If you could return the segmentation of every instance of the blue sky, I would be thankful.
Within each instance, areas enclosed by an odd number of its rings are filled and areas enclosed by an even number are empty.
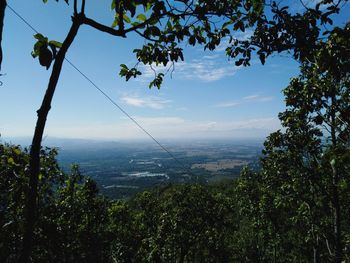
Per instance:
[[[251,67],[236,67],[225,56],[223,48],[210,52],[204,52],[202,47],[191,47],[183,45],[185,52],[185,62],[178,63],[172,77],[167,77],[160,90],[147,88],[152,73],[149,68],[144,68],[144,75],[138,79],[126,82],[118,76],[119,66],[122,62],[132,67],[136,61],[131,50],[142,45],[143,40],[132,34],[126,39],[116,38],[99,32],[84,25],[79,32],[75,41],[66,56],[152,134],[157,138],[181,138],[185,139],[198,138],[244,138],[263,137],[280,127],[277,114],[285,108],[281,91],[288,83],[290,78],[298,74],[298,65],[289,56],[272,56],[263,67],[257,59],[253,58]],[[33,32],[8,9],[6,13],[3,41],[4,57],[2,70],[6,75],[1,78],[5,85],[0,87],[0,132],[3,137],[32,136],[36,119],[36,111],[39,107],[47,85],[51,69],[47,71],[30,55],[34,42]],[[140,130],[83,78],[69,64],[64,64],[44,134],[51,137],[108,139],[133,139],[148,138]],[[8,1],[11,6],[28,20],[37,30],[51,39],[62,41],[69,29],[72,6],[68,6],[62,1],[58,3],[52,0],[47,4],[38,1]],[[114,15],[110,8],[110,0],[104,1],[87,1],[87,15],[107,24],[111,24]],[[342,26],[349,13],[349,5],[336,22]],[[248,31],[240,37],[247,37]]]

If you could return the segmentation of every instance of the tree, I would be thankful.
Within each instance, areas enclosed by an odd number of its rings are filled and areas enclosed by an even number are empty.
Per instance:
[[[52,71],[46,92],[38,112],[38,117],[30,151],[29,185],[26,196],[25,222],[26,222],[23,250],[21,258],[23,262],[28,262],[32,246],[33,234],[36,220],[38,175],[40,170],[40,151],[42,138],[48,114],[66,53],[73,42],[81,26],[86,25],[105,33],[118,37],[126,38],[128,34],[134,32],[149,41],[142,48],[134,50],[138,61],[148,65],[171,64],[183,58],[182,50],[177,44],[187,39],[190,45],[202,44],[211,51],[216,48],[224,38],[230,37],[230,45],[226,51],[229,56],[235,58],[243,56],[236,61],[236,65],[249,65],[251,54],[256,49],[262,63],[264,63],[266,57],[277,51],[292,50],[296,58],[308,58],[308,50],[303,44],[308,43],[307,47],[312,47],[318,40],[320,31],[318,23],[323,24],[331,23],[329,16],[338,12],[340,3],[347,0],[340,0],[335,3],[328,0],[320,1],[314,9],[309,9],[303,14],[292,15],[287,11],[287,7],[280,8],[274,1],[271,6],[261,0],[233,1],[209,1],[205,0],[196,2],[188,0],[182,1],[138,0],[127,1],[119,0],[112,0],[112,7],[116,14],[111,28],[87,17],[85,13],[85,0],[82,0],[78,10],[78,0],[73,0],[73,8],[72,25],[65,39],[62,44],[56,41],[50,41],[41,34],[34,35],[37,40],[32,55],[39,58],[40,64],[48,69],[53,61]],[[255,30],[250,41],[237,40],[233,34],[238,30],[244,31],[248,27],[252,27],[256,25]],[[142,73],[135,67],[129,69],[126,65],[122,64],[120,74],[127,80]],[[149,86],[160,87],[164,74],[158,73]],[[271,7],[273,19],[268,19],[264,12],[266,6]],[[322,5],[329,5],[326,11],[322,11]],[[294,22],[298,23],[298,29],[296,29]]]
[[[2,35],[4,23],[5,12],[6,6],[6,0],[4,0],[0,2],[0,73],[1,71],[1,67],[3,58],[2,43]]]
[[[31,257],[32,262],[108,262],[111,250],[109,245],[111,241],[107,232],[109,221],[108,209],[111,205],[105,198],[98,194],[96,182],[81,175],[77,166],[73,166],[70,174],[66,174],[59,167],[56,159],[57,149],[42,149],[41,154],[41,168],[38,185],[38,226],[34,234],[34,245]],[[0,229],[0,262],[16,262],[21,251],[24,225],[23,210],[25,199],[23,193],[28,181],[26,174],[29,164],[29,154],[27,150],[14,145],[0,145],[0,154],[1,158],[0,167],[1,174],[0,181]]]
[[[134,234],[132,242],[128,241],[131,238],[120,240],[116,250],[120,251],[124,242],[133,243],[135,248],[134,257],[127,262],[204,262],[230,262],[232,258],[232,253],[230,247],[230,235],[231,231],[234,227],[233,220],[233,213],[232,200],[226,195],[222,193],[216,193],[209,187],[197,185],[180,185],[166,187],[150,192],[145,192],[141,193],[131,202],[130,206],[135,211],[134,219],[131,224],[138,226],[136,231],[131,228]],[[126,216],[131,213],[124,209]],[[125,232],[119,230],[116,234]],[[126,225],[130,227],[130,220]],[[126,235],[122,234],[121,239]],[[114,224],[117,225],[118,221]]]
[[[311,254],[306,251],[301,255],[309,255],[308,261],[320,262],[328,259],[334,262],[341,262],[345,258],[349,258],[345,235],[349,231],[347,221],[349,214],[348,204],[349,166],[349,144],[350,120],[349,103],[350,98],[349,85],[350,81],[349,68],[349,41],[350,25],[348,24],[343,28],[336,28],[331,31],[327,40],[319,43],[317,49],[308,55],[310,59],[302,62],[300,76],[291,80],[290,84],[284,91],[287,109],[279,115],[285,131],[278,131],[270,135],[265,143],[264,156],[262,160],[262,170],[259,174],[257,183],[259,191],[249,186],[249,173],[245,174],[241,183],[250,194],[258,194],[255,205],[249,206],[256,212],[256,220],[262,219],[273,227],[269,233],[273,236],[264,235],[279,245],[282,252],[284,247],[293,252],[292,247],[284,242],[294,236],[294,245],[299,243],[303,249],[313,250]],[[292,257],[291,261],[298,260]]]
[[[1,169],[0,186],[1,193],[0,204],[0,224],[1,228],[0,235],[0,261],[7,262],[14,262],[17,260],[16,255],[19,255],[21,247],[21,240],[23,237],[23,208],[25,201],[23,193],[28,183],[28,177],[25,175],[29,165],[29,154],[26,149],[22,150],[19,146],[11,145],[4,145],[0,144],[0,151],[1,161],[0,165]],[[40,198],[38,213],[44,215],[52,203],[54,198],[53,187],[62,184],[63,175],[59,168],[55,157],[58,152],[54,149],[42,149],[41,156],[42,168],[40,172],[38,183],[38,194]],[[40,216],[42,226],[46,225],[44,216]],[[41,240],[40,234],[36,234],[36,241]],[[36,232],[40,233],[41,231]]]

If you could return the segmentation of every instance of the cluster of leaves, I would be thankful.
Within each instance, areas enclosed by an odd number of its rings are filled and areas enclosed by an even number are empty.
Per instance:
[[[191,1],[177,1],[173,3],[158,1],[128,1],[128,5],[123,4],[123,1],[113,1],[112,7],[116,8],[116,18],[120,22],[127,23],[131,25],[136,33],[148,41],[142,48],[133,50],[138,61],[146,65],[156,65],[171,66],[180,59],[184,59],[183,50],[178,44],[185,41],[190,45],[203,45],[205,49],[213,50],[224,41],[229,43],[226,49],[227,56],[235,59],[236,66],[249,66],[252,54],[257,53],[263,65],[267,57],[276,52],[290,51],[297,60],[302,62],[309,60],[313,50],[319,46],[320,37],[328,35],[330,31],[321,31],[321,27],[333,23],[330,16],[339,12],[343,0],[335,2],[327,0],[319,1],[313,8],[309,7],[302,13],[292,13],[288,6],[280,6],[275,0],[268,4],[261,0],[233,1]],[[252,36],[245,39],[237,38],[237,31],[245,32],[247,28],[252,30]],[[140,4],[145,12],[136,16],[136,22],[129,18],[127,14],[134,18]],[[115,2],[121,6],[125,5],[122,20],[120,12]],[[119,25],[115,20],[113,26]]]
[[[263,65],[267,57],[276,52],[289,51],[299,61],[305,61],[309,59],[312,52],[319,45],[320,37],[329,35],[329,31],[320,30],[327,25],[332,25],[331,15],[340,12],[340,6],[349,0],[340,0],[336,1],[326,0],[319,1],[312,7],[307,7],[302,11],[294,13],[288,6],[282,6],[276,1],[253,0],[215,1],[202,0],[198,1],[187,0],[175,1],[151,0],[112,0],[111,9],[116,13],[111,28],[86,18],[84,12],[80,18],[82,24],[87,24],[95,28],[119,37],[125,37],[132,32],[137,34],[147,42],[143,46],[134,50],[138,62],[136,66],[129,69],[125,64],[121,64],[120,75],[128,80],[142,74],[136,67],[140,63],[152,67],[152,65],[168,67],[173,67],[176,62],[185,60],[181,43],[183,42],[192,45],[203,45],[204,49],[214,50],[222,43],[227,44],[226,52],[227,56],[234,59],[236,66],[249,66],[252,56],[255,52]],[[160,87],[163,79],[159,74],[155,74],[155,78],[148,87]],[[249,37],[242,39],[237,36],[237,32],[245,32],[249,28],[252,32]],[[50,55],[46,48],[42,65],[49,67]],[[76,10],[77,1],[73,1]],[[85,7],[85,0],[81,3]]]
[[[142,48],[135,49],[134,52],[138,61],[150,66],[155,65],[172,66],[180,60],[184,60],[183,50],[178,44],[184,41],[193,46],[199,44],[204,46],[204,49],[214,50],[223,40],[231,34],[230,27],[234,31],[240,30],[244,32],[246,27],[253,26],[259,16],[263,14],[264,1],[255,0],[257,1],[200,1],[196,2],[192,1],[180,1],[172,3],[160,1],[144,1],[141,3],[134,1],[136,6],[142,4],[146,13],[136,16],[138,21],[133,22],[129,19],[123,21],[136,27],[135,32],[148,41]],[[150,83],[150,87],[154,86],[159,88],[162,82],[163,76],[155,73],[155,79]],[[132,18],[134,13],[128,9]],[[125,76],[122,69],[120,75]],[[117,25],[116,21],[113,25]]]
[[[38,33],[34,35],[34,37],[37,41],[34,46],[33,49],[32,54],[33,58],[39,57],[39,59],[40,65],[46,67],[46,69],[49,69],[52,62],[55,58],[57,54],[57,49],[60,49],[62,45],[63,44],[59,42],[54,40],[49,41],[48,38],[39,33]]]
[[[290,52],[296,60],[303,62],[310,59],[314,50],[318,48],[319,42],[321,38],[326,36],[331,32],[322,30],[322,28],[333,24],[331,15],[339,13],[341,5],[343,1],[322,0],[315,4],[315,7],[306,7],[305,13],[293,13],[288,6],[280,6],[276,1],[272,1],[270,5],[270,10],[272,18],[264,14],[257,19],[256,26],[250,39],[246,40],[240,40],[234,39],[226,50],[227,55],[234,58],[241,56],[239,60],[236,61],[236,65],[249,65],[252,53],[256,52],[259,57],[262,64],[264,64],[267,57],[276,52],[279,53],[286,51]]]

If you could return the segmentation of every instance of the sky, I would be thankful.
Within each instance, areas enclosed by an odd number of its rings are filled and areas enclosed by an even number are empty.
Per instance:
[[[280,127],[277,115],[285,108],[282,90],[288,85],[290,78],[298,75],[298,64],[288,55],[273,55],[263,67],[257,58],[253,58],[250,67],[238,67],[226,57],[223,45],[213,52],[203,51],[203,47],[193,47],[183,44],[185,61],[177,64],[172,75],[166,77],[160,90],[155,88],[149,89],[148,85],[153,73],[149,68],[141,67],[144,73],[141,77],[127,82],[119,77],[119,65],[123,63],[131,67],[137,62],[132,51],[145,42],[134,34],[125,39],[117,38],[97,31],[87,26],[82,26],[66,57],[72,62],[156,138],[172,138],[181,139],[204,138],[220,139],[263,138]],[[33,59],[30,53],[35,42],[33,36],[34,32],[9,10],[7,9],[3,37],[3,46],[4,58],[1,71],[6,75],[1,77],[3,84],[0,88],[0,133],[3,138],[32,136],[36,120],[36,111],[40,106],[50,75],[52,67],[48,70],[40,66],[37,59]],[[142,131],[68,64],[64,63],[45,130],[45,136],[51,137],[118,140],[123,139],[142,139],[148,137]],[[8,4],[26,19],[31,25],[48,38],[62,42],[69,29],[71,22],[72,6],[67,5],[62,1],[58,2],[50,0],[44,5],[41,0],[31,1],[8,0]],[[110,0],[87,1],[86,15],[108,25],[113,23],[114,14],[110,9]],[[335,22],[342,26],[350,13],[348,4]],[[250,32],[240,33],[241,38],[249,36]]]

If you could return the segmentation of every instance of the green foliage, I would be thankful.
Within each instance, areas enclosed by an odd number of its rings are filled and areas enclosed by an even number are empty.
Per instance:
[[[1,197],[0,200],[0,224],[1,228],[0,249],[0,261],[7,262],[15,261],[16,257],[19,253],[21,248],[21,240],[23,232],[23,216],[24,192],[27,191],[27,177],[29,158],[26,148],[23,152],[19,146],[0,145],[0,150],[1,162],[0,169],[1,173],[0,182]],[[57,184],[62,180],[62,175],[55,159],[56,149],[50,150],[43,150],[41,160],[43,164],[39,177],[40,213],[47,208],[47,204],[52,200],[53,196],[52,187]]]
[[[193,45],[203,45],[204,49],[214,50],[223,42],[227,43],[226,53],[228,57],[235,59],[236,66],[249,66],[253,54],[257,54],[263,65],[267,57],[276,52],[289,51],[299,61],[304,62],[312,59],[312,53],[319,45],[322,38],[329,35],[330,31],[321,30],[325,26],[331,26],[333,23],[330,17],[340,11],[340,6],[349,0],[342,0],[335,2],[327,0],[318,1],[316,5],[295,13],[289,6],[284,6],[276,1],[271,1],[268,5],[264,0],[234,1],[193,1],[187,0],[179,1],[139,0],[111,0],[111,8],[115,13],[114,19],[111,26],[114,29],[112,33],[102,25],[93,27],[106,32],[123,37],[132,32],[136,33],[145,40],[145,44],[141,47],[134,50],[137,60],[146,66],[161,65],[172,68],[179,59],[184,60],[183,48],[178,44],[183,42]],[[131,68],[132,72],[126,73],[125,68],[121,66],[120,75],[128,80],[141,74],[137,67]],[[42,65],[49,67],[50,55],[47,48],[43,53]],[[159,78],[159,74],[155,74],[155,79],[150,83],[150,87],[154,86],[159,88],[164,78]],[[252,35],[243,39],[237,37],[237,32],[246,32],[248,28],[252,31]],[[80,17],[82,25],[87,21]]]
[[[245,199],[241,207],[249,214],[249,218],[262,229],[257,231],[269,242],[263,244],[265,256],[269,262],[274,257],[283,257],[285,262],[306,261],[329,261],[338,262],[342,259],[349,258],[349,249],[347,240],[349,228],[348,219],[350,214],[348,206],[349,196],[343,189],[348,189],[349,182],[349,146],[350,116],[348,112],[350,95],[349,90],[349,58],[348,54],[349,46],[347,39],[349,32],[349,24],[342,29],[337,28],[330,32],[329,38],[324,42],[320,42],[318,48],[310,55],[311,59],[302,63],[300,76],[291,80],[290,84],[284,91],[287,109],[279,115],[282,125],[284,129],[271,134],[266,141],[261,172],[255,173],[247,170],[243,171],[238,190]],[[333,55],[338,62],[333,62]]]
[[[34,46],[33,49],[32,54],[33,58],[39,57],[39,61],[42,66],[46,67],[48,70],[52,62],[55,58],[57,53],[57,49],[58,49],[62,47],[62,43],[53,40],[49,41],[48,42],[48,38],[39,33],[38,33],[34,35],[34,38],[38,40],[37,41]]]
[[[57,153],[55,149],[42,149],[41,154],[42,169],[40,175],[38,206],[38,221],[35,227],[35,239],[32,258],[36,262],[152,262],[156,261],[163,262],[226,262],[233,258],[231,250],[231,236],[235,228],[235,212],[233,199],[219,190],[197,185],[170,186],[149,192],[143,192],[130,202],[122,201],[108,201],[98,194],[96,183],[92,180],[81,175],[77,166],[73,166],[69,176],[60,170],[55,158]],[[16,262],[22,245],[24,192],[26,191],[27,170],[29,158],[26,150],[22,151],[18,146],[0,145],[1,163],[1,177],[0,224],[1,228],[0,251],[0,261],[5,262]]]
[[[142,73],[135,68],[133,68],[129,69],[125,64],[122,64],[120,65],[121,69],[119,75],[123,77],[125,76],[126,80],[128,80],[132,77],[136,78],[138,75],[142,75],[140,74]]]
[[[101,262],[106,256],[106,246],[105,223],[107,219],[107,208],[108,202],[97,194],[97,187],[95,182],[87,178],[83,180],[77,168],[73,166],[71,175],[64,174],[59,168],[55,158],[57,153],[56,149],[42,149],[41,154],[41,167],[39,178],[38,219],[35,229],[35,244],[33,254],[33,262],[46,262],[50,260],[57,262]],[[1,167],[0,187],[1,192],[0,207],[0,225],[1,229],[0,248],[0,262],[16,262],[20,253],[23,234],[23,216],[24,194],[27,189],[29,155],[26,150],[22,151],[18,146],[0,145]]]
[[[134,201],[134,205],[139,212],[139,224],[142,228],[144,235],[142,251],[143,257],[149,259],[145,262],[153,262],[159,260],[162,262],[200,262],[205,259],[208,262],[225,262],[229,261],[230,255],[227,233],[234,227],[231,216],[233,212],[229,202],[225,202],[225,198],[218,194],[213,193],[203,186],[195,185],[187,185],[185,186],[177,186],[163,189],[159,192],[148,193],[146,192],[138,196]]]
[[[162,73],[158,73],[154,80],[149,84],[149,88],[152,88],[152,86],[157,87],[159,89],[160,89],[162,81],[163,81],[164,74]]]

